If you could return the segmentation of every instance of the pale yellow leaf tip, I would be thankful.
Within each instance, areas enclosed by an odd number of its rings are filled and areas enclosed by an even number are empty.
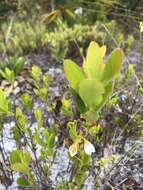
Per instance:
[[[77,154],[78,150],[78,143],[76,142],[72,144],[69,148],[69,152],[71,157],[73,157]]]
[[[94,48],[99,48],[98,42],[97,44],[95,41],[91,41],[89,47],[89,48],[96,47]]]
[[[101,54],[102,58],[105,56],[106,52],[106,46],[104,44],[100,49]]]

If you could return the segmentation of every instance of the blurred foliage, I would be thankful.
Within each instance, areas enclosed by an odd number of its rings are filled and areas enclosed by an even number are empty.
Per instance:
[[[6,1],[2,0],[0,3],[1,22],[0,41],[0,53],[4,52],[11,55],[15,54],[22,55],[23,53],[40,52],[50,50],[52,57],[60,62],[68,55],[73,55],[67,49],[73,49],[68,47],[74,47],[74,51],[76,46],[75,39],[81,48],[87,48],[87,46],[91,40],[95,40],[102,44],[105,43],[111,45],[110,43],[120,46],[128,53],[129,52],[134,41],[134,37],[129,34],[125,35],[125,31],[122,30],[122,26],[120,26],[116,23],[121,20],[123,24],[123,20],[128,19],[138,22],[142,18],[141,14],[142,6],[139,1],[133,0],[128,1],[122,0],[75,0],[71,1],[65,0],[44,0],[38,1],[30,0],[9,0]],[[108,33],[101,23],[104,23],[109,30]],[[113,42],[113,38],[115,38],[116,43]],[[124,25],[128,24],[124,21]]]
[[[12,0],[4,1],[6,0],[1,0],[0,3],[0,16],[2,16],[10,11],[17,11],[17,1],[16,0]]]
[[[5,32],[9,26],[7,23],[3,24],[1,28],[0,39],[0,53],[5,52],[9,55],[15,55],[13,54],[21,55],[26,54],[32,52],[39,52],[46,51],[51,52],[51,56],[59,62],[63,62],[63,59],[68,55],[73,56],[79,56],[80,52],[80,48],[86,49],[88,45],[91,40],[95,40],[102,44],[106,43],[107,45],[113,44],[112,47],[121,46],[128,54],[133,44],[135,38],[131,35],[124,35],[121,28],[120,29],[115,21],[106,23],[106,29],[105,29],[103,24],[97,21],[95,25],[81,24],[75,24],[72,28],[65,23],[60,20],[56,20],[56,27],[52,30],[44,24],[38,21],[35,22],[32,20],[28,21],[15,21],[12,25],[11,30],[5,34]],[[112,38],[114,38],[116,42],[112,41]],[[106,31],[107,28],[111,31]],[[68,48],[72,46],[74,48]],[[78,44],[79,47],[77,47],[77,42]],[[76,48],[76,53],[75,51]]]
[[[61,18],[69,23],[77,22],[77,21],[81,15],[83,17],[79,19],[85,22],[95,23],[98,20],[106,20],[110,18],[118,19],[122,18],[126,16],[131,16],[135,18],[136,19],[140,17],[141,17],[142,8],[141,0],[127,0],[129,1],[123,0],[71,0],[73,1],[65,0],[43,0],[39,1],[31,0],[2,0],[0,3],[0,16],[6,16],[10,12],[17,15],[18,16],[26,18],[26,17],[30,16],[33,18],[41,18],[39,17],[43,15],[43,19],[49,23],[50,23],[57,19],[57,18]]]

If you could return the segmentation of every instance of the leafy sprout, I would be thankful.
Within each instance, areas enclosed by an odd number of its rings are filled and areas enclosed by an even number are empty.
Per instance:
[[[91,42],[88,48],[86,57],[84,60],[83,67],[81,68],[75,63],[73,61],[69,60],[65,60],[64,63],[64,69],[66,77],[69,82],[71,88],[77,103],[77,105],[81,113],[86,115],[85,116],[90,120],[94,120],[96,119],[95,115],[98,115],[99,112],[106,102],[110,97],[112,93],[114,82],[115,79],[120,75],[122,67],[123,59],[123,54],[121,49],[119,48],[115,49],[109,56],[105,63],[103,63],[103,59],[105,55],[106,51],[106,46],[104,46],[100,47],[96,42]]]

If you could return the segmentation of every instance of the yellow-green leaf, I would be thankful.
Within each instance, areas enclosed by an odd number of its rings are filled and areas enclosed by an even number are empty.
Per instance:
[[[11,167],[12,170],[25,174],[28,174],[29,173],[29,169],[27,165],[24,163],[15,163],[17,164],[12,164]]]
[[[10,160],[11,164],[20,163],[21,163],[21,150],[13,150],[10,155]]]
[[[76,93],[72,88],[71,90],[73,95],[76,102],[76,104],[78,108],[78,109],[81,113],[85,113],[87,110],[86,106],[85,105],[85,104],[81,98],[78,93]]]
[[[84,78],[84,76],[80,68],[77,64],[70,60],[65,60],[64,63],[64,70],[66,77],[70,84],[71,88],[73,88],[77,93],[78,91],[79,84]]]
[[[100,49],[100,51],[102,58],[105,56],[106,52],[106,46],[104,44]]]
[[[80,83],[79,90],[79,94],[82,99],[84,102],[89,108],[96,109],[96,108],[102,101],[102,94],[104,93],[104,89],[101,82],[95,79],[85,79]]]
[[[103,46],[100,48],[98,44],[95,42],[91,42],[87,51],[87,55],[83,65],[84,72],[85,72],[88,78],[91,78],[100,79],[101,77],[104,65],[102,62],[103,56],[104,56],[106,51],[106,47],[104,46]]]
[[[134,65],[133,64],[129,64],[126,71],[125,76],[125,78],[127,81],[133,78],[135,74],[134,67]]]
[[[101,110],[108,100],[112,94],[113,88],[113,82],[112,81],[105,87],[105,91],[103,95],[103,99],[100,105],[99,104],[98,112]]]
[[[28,180],[22,177],[21,177],[17,179],[17,184],[21,186],[22,187],[29,187],[30,185],[30,184]]]
[[[106,85],[111,81],[117,77],[120,73],[122,68],[123,60],[123,54],[121,49],[118,48],[114,50],[110,55],[105,65],[105,66],[102,76],[101,80],[104,84],[105,85]]]
[[[69,148],[69,152],[71,157],[73,157],[77,154],[79,146],[78,142],[76,142],[72,144]]]

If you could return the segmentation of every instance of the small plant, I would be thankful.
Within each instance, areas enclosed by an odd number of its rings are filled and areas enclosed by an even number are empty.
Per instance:
[[[43,101],[47,102],[48,98],[48,88],[49,80],[48,76],[44,75],[42,75],[42,73],[41,69],[37,66],[33,66],[32,68],[31,75],[32,76],[35,87],[34,90],[35,94]]]
[[[97,117],[102,108],[105,104],[112,94],[113,87],[115,79],[120,75],[122,67],[123,59],[123,54],[121,49],[116,49],[112,52],[108,58],[105,63],[103,63],[103,59],[106,52],[106,46],[104,46],[100,47],[97,43],[93,42],[91,42],[87,51],[87,55],[85,59],[84,60],[83,67],[81,68],[75,63],[73,61],[69,60],[65,60],[64,64],[64,68],[65,74],[70,84],[73,93],[76,100],[77,105],[81,113],[83,113],[88,119],[92,120],[96,120]]]
[[[9,61],[9,65],[8,63],[10,69],[11,68],[14,72],[16,76],[20,74],[23,69],[23,68],[25,64],[25,62],[26,62],[24,57],[15,57],[17,56],[10,58]]]
[[[127,81],[131,79],[135,76],[134,65],[133,64],[129,64],[126,71],[125,76],[125,80]]]
[[[73,165],[74,178],[72,178],[73,186],[75,188],[80,189],[84,187],[85,180],[87,176],[87,172],[89,168],[91,161],[92,155],[95,151],[95,147],[88,139],[89,136],[96,140],[96,143],[100,142],[99,134],[102,129],[100,125],[94,125],[95,121],[97,121],[99,113],[110,97],[111,97],[115,81],[121,73],[122,66],[123,60],[123,55],[122,50],[118,48],[113,51],[105,62],[104,64],[103,59],[106,52],[106,46],[101,47],[95,42],[91,42],[89,46],[87,51],[87,55],[83,63],[82,68],[77,65],[77,64],[70,60],[65,60],[64,64],[64,68],[65,74],[69,82],[71,89],[76,101],[79,110],[84,118],[86,118],[86,122],[82,124],[80,129],[77,128],[77,122],[72,122],[68,123],[69,135],[73,142],[69,148],[69,152],[71,161],[72,161]]]
[[[9,115],[11,115],[11,104],[9,100],[8,101],[3,90],[0,89],[0,116]]]
[[[69,135],[73,142],[73,144],[69,147],[69,151],[70,159],[72,162],[73,166],[72,170],[73,168],[74,176],[72,172],[71,175],[72,182],[73,188],[73,189],[75,188],[79,189],[83,188],[85,180],[87,176],[87,172],[89,168],[91,161],[91,156],[95,151],[94,145],[88,140],[86,139],[85,134],[78,132],[77,127],[77,123],[76,121],[74,122],[69,122],[68,125],[69,131]]]
[[[70,137],[74,143],[70,146],[69,151],[69,152],[72,158],[73,157],[77,154],[78,154],[79,149],[80,151],[80,147],[83,147],[84,151],[87,155],[91,155],[94,151],[95,153],[95,149],[94,146],[90,143],[92,142],[90,142],[83,137],[83,135],[77,133],[77,128],[76,130],[77,126],[76,123],[72,122],[74,123],[68,123],[69,129],[69,133]],[[83,146],[80,145],[82,144]]]
[[[13,84],[15,80],[15,76],[14,71],[9,69],[9,68],[6,67],[4,71],[0,70],[0,73],[1,77],[2,77],[7,80],[10,84]]]
[[[1,61],[0,64],[0,69],[1,67],[0,73],[1,77],[7,80],[7,82],[8,82],[12,85],[14,83],[16,76],[20,74],[23,69],[25,63],[25,59],[22,57],[18,57],[14,56],[16,57],[11,57],[7,60]]]
[[[12,151],[12,152],[10,156],[11,169],[17,172],[19,172],[26,176],[25,178],[24,176],[17,179],[17,184],[21,186],[22,187],[29,187],[31,186],[33,182],[32,180],[32,176],[30,174],[30,170],[29,166],[31,158],[30,153],[26,151],[24,152],[21,150],[16,150]]]
[[[25,93],[21,95],[20,99],[23,105],[27,110],[31,111],[32,109],[32,100],[29,94],[27,93]]]
[[[53,161],[55,157],[55,141],[57,134],[58,129],[58,125],[54,124],[49,128],[45,128],[43,118],[43,114],[41,110],[38,106],[33,109],[33,103],[31,95],[28,93],[24,93],[20,96],[21,106],[16,106],[13,111],[13,106],[8,99],[5,94],[1,89],[0,91],[0,119],[1,125],[4,118],[8,117],[9,119],[13,120],[15,124],[10,130],[16,145],[15,150],[10,151],[10,155],[9,159],[10,165],[11,170],[16,172],[20,175],[17,179],[17,184],[21,187],[25,188],[35,189],[37,185],[46,187],[49,182],[50,169],[52,165]],[[49,106],[47,103],[48,81],[48,77],[42,73],[39,67],[34,66],[30,73],[32,77],[33,81],[33,86],[35,86],[33,95],[36,89],[35,96],[44,102],[47,108]],[[29,114],[31,111],[36,122],[36,127],[31,126],[31,120],[25,112],[25,110]],[[41,89],[42,87],[46,89],[41,95]],[[37,156],[37,151],[40,153]],[[0,129],[3,130],[3,127]]]

